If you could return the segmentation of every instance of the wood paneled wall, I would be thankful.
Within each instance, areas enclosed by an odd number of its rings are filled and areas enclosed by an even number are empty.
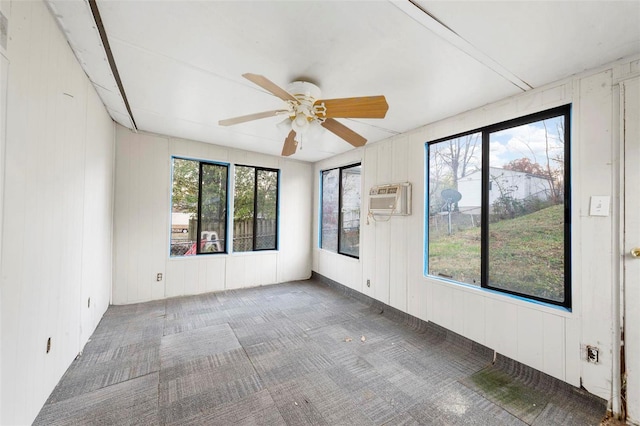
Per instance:
[[[114,125],[44,2],[17,2],[8,6],[9,34],[7,56],[9,60],[6,113],[4,176],[3,220],[0,298],[2,354],[0,380],[3,391],[0,403],[0,424],[30,424],[66,369],[81,350],[108,307],[111,291],[114,152]],[[52,341],[49,353],[45,351],[49,337]]]

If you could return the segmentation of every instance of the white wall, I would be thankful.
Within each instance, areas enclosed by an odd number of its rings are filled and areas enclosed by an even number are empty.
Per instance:
[[[625,142],[624,158],[625,168],[625,182],[622,191],[625,195],[625,230],[627,238],[623,239],[622,243],[625,260],[624,271],[624,292],[625,342],[627,381],[627,408],[628,418],[636,424],[640,424],[640,355],[640,298],[640,259],[632,257],[631,250],[640,246],[640,217],[638,213],[640,209],[640,193],[636,184],[640,179],[640,128],[640,62],[638,62],[638,74],[632,79],[622,82],[621,93],[623,101],[621,107],[625,120],[620,129]]]
[[[8,72],[9,63],[6,48],[6,43],[0,43],[0,260],[2,253],[3,216],[4,184],[5,155],[6,145],[6,118],[7,96]],[[0,414],[2,411],[2,393],[3,389],[2,380],[2,320],[1,310],[2,302],[2,293],[0,290]],[[8,1],[0,0],[0,12],[7,19],[10,15],[10,10]]]
[[[619,121],[614,112],[617,99],[615,89],[617,79],[638,65],[615,63],[610,67],[554,84],[465,113],[315,164],[314,212],[318,210],[319,174],[321,170],[363,160],[363,195],[372,185],[408,181],[413,184],[413,215],[406,217],[394,217],[388,222],[372,222],[366,226],[366,208],[362,209],[360,261],[319,249],[317,238],[318,220],[314,215],[313,270],[321,274],[421,319],[434,322],[521,362],[576,386],[582,385],[591,392],[610,401],[615,392],[617,348],[615,344],[618,291],[619,250],[616,243],[620,230],[616,204],[619,175],[619,141],[615,134]],[[524,301],[511,297],[423,276],[425,179],[425,142],[540,111],[572,102],[572,268],[573,308],[571,312]],[[591,195],[610,195],[615,202],[609,217],[589,217],[589,200]],[[587,363],[584,354],[586,344],[600,347],[600,364]],[[371,287],[366,286],[366,279],[371,279]]]
[[[108,306],[111,286],[111,273],[114,149],[114,125],[71,51],[63,35],[43,2],[17,2],[9,4],[9,38],[7,52],[9,68],[4,167],[4,188],[1,272],[1,357],[0,382],[3,389],[0,410],[0,424],[30,424],[66,369],[81,350]],[[46,354],[46,342],[49,337],[52,343],[50,352]]]
[[[113,304],[124,304],[213,291],[270,284],[308,278],[311,273],[311,247],[312,165],[289,159],[248,152],[210,144],[142,133],[137,134],[117,125],[116,184]],[[170,204],[171,156],[177,156],[235,164],[260,166],[280,169],[279,251],[271,251],[169,258],[169,249],[171,209]],[[156,281],[157,273],[163,273],[163,281]]]

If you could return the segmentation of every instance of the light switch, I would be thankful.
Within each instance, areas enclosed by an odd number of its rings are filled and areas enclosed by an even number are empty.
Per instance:
[[[590,216],[609,216],[609,210],[610,196],[591,196],[590,205]]]

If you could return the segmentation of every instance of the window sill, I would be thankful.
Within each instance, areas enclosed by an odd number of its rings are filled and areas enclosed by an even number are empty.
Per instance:
[[[236,252],[228,253],[215,253],[194,255],[184,256],[170,256],[169,259],[171,261],[179,261],[187,259],[207,259],[220,257],[237,256],[265,255],[274,254],[278,254],[280,250],[261,250],[257,251]]]
[[[255,255],[259,255],[278,254],[280,250],[259,250],[257,251],[251,251],[233,252],[229,254],[232,256],[242,256]]]

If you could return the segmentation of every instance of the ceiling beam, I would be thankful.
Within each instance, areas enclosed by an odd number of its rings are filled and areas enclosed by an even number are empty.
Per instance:
[[[89,5],[104,49],[111,71],[114,77],[121,96],[124,103],[134,130],[137,130],[137,126],[125,92],[123,84],[117,67],[115,61],[101,17],[97,5],[96,0],[88,0]]]
[[[394,5],[418,23],[442,39],[471,57],[523,91],[531,90],[533,87],[474,46],[445,24],[413,0],[388,0]]]

